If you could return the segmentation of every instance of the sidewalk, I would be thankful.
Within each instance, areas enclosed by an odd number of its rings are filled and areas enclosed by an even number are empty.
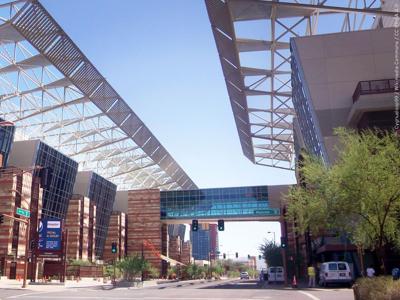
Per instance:
[[[84,279],[78,281],[67,280],[66,284],[56,281],[49,283],[36,282],[31,284],[28,279],[26,288],[22,288],[22,284],[23,284],[22,280],[18,280],[2,279],[0,281],[0,289],[12,289],[21,290],[44,291],[49,291],[62,289],[69,288],[80,288],[89,287],[110,286],[112,282],[103,283],[102,279],[101,281],[90,279]]]

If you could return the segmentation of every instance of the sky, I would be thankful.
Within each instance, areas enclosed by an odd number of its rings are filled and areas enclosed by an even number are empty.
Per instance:
[[[203,0],[172,0],[168,1],[120,0],[71,0],[65,1],[41,0],[44,6],[89,59],[137,114],[196,184],[201,188],[289,184],[296,183],[293,172],[255,165],[243,156],[220,64],[205,5]],[[280,225],[275,222],[230,222],[225,224],[225,231],[220,233],[220,251],[226,253],[238,252],[241,257],[259,254],[258,247],[265,239],[273,240],[273,234],[267,232],[276,232],[276,241],[280,239]]]

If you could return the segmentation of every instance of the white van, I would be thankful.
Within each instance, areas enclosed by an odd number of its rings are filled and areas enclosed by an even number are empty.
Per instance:
[[[326,286],[330,283],[340,283],[351,284],[353,280],[350,268],[348,263],[343,261],[333,261],[329,262],[325,262],[321,264],[319,274],[319,284],[322,286]]]
[[[268,281],[269,283],[276,282],[284,282],[284,271],[283,267],[279,266],[275,267],[269,267],[268,270]]]

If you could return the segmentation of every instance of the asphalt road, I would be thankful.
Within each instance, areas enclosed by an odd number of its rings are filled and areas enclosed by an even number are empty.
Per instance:
[[[156,300],[173,300],[177,299],[194,300],[212,299],[217,300],[227,299],[232,300],[265,300],[269,299],[286,300],[353,300],[353,294],[351,289],[345,288],[321,289],[298,289],[284,288],[278,285],[269,286],[265,285],[260,285],[257,281],[247,280],[226,280],[214,282],[178,282],[143,288],[114,288],[110,286],[103,286],[79,288],[74,288],[54,287],[50,290],[40,290],[0,289],[0,300],[10,299],[49,300],[93,300],[97,299],[110,300],[124,300],[133,299]]]

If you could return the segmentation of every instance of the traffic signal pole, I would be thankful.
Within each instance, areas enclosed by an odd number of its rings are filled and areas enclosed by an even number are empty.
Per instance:
[[[25,260],[24,271],[23,283],[22,288],[26,288],[27,285],[26,285],[28,269],[28,263],[29,247],[30,229],[30,219],[28,219],[26,223],[26,231],[27,229],[26,238],[25,255],[24,262]]]

